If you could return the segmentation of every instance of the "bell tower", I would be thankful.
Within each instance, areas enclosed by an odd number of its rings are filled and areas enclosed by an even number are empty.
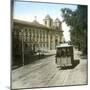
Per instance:
[[[59,19],[57,18],[56,18],[54,23],[54,27],[58,28],[56,29],[61,29],[61,23]]]
[[[53,25],[53,21],[49,15],[46,15],[45,19],[43,19],[44,23],[44,25],[48,27],[52,27]]]

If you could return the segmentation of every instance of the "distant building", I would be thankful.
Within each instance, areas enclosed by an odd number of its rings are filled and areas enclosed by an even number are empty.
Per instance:
[[[13,47],[17,49],[17,48],[21,50],[20,47],[21,49],[22,45],[23,43],[24,51],[26,50],[29,51],[27,50],[36,51],[42,49],[46,50],[50,50],[55,49],[57,45],[58,45],[62,42],[63,38],[63,35],[62,26],[60,21],[57,17],[55,21],[53,21],[53,19],[48,15],[44,18],[46,19],[43,19],[44,24],[45,25],[41,24],[35,20],[32,22],[30,22],[19,20],[14,19],[13,22],[13,28],[12,32],[13,42]]]

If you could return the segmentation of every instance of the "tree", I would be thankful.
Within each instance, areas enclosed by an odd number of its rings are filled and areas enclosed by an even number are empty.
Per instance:
[[[62,16],[64,20],[62,21],[65,21],[68,26],[70,26],[70,30],[71,40],[74,45],[78,46],[78,49],[82,51],[84,53],[82,54],[87,54],[87,6],[82,5],[78,5],[76,10],[74,11],[70,10],[72,9],[66,8],[61,9],[62,13]]]

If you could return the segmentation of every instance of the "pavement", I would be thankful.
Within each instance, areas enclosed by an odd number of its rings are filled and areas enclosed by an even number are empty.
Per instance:
[[[87,79],[87,59],[82,59],[80,55],[81,55],[81,52],[75,49],[74,52],[74,58],[77,62],[78,59],[79,62],[74,68],[70,69],[59,70],[57,67],[57,65],[55,63],[55,50],[54,50],[49,54],[53,54],[52,56],[42,59],[39,60],[35,62],[21,67],[12,71],[12,89],[21,88],[28,88],[43,87],[61,86],[74,85],[86,85],[88,80]]]

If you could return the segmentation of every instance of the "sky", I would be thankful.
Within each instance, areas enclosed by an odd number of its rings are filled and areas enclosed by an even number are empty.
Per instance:
[[[18,19],[26,21],[30,21],[31,22],[36,19],[39,23],[43,24],[43,20],[48,13],[52,19],[55,20],[57,18],[59,18],[61,22],[63,20],[61,10],[63,8],[69,8],[74,11],[77,7],[76,5],[62,4],[48,3],[43,3],[37,2],[39,3],[35,2],[21,2],[17,0],[17,1],[14,2],[13,17],[14,19]],[[62,23],[62,28],[64,32],[64,36],[66,41],[69,41],[70,39],[69,27],[67,26],[65,22]]]

